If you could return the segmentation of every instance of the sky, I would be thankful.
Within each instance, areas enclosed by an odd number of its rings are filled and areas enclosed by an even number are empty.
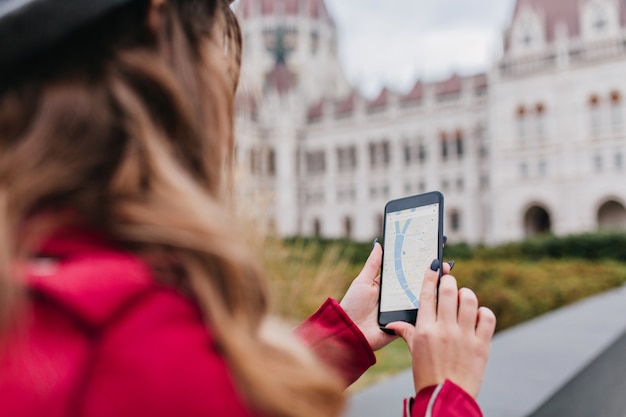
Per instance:
[[[463,74],[472,74],[485,71],[499,55],[502,48],[502,35],[510,20],[515,0],[324,0],[338,27],[340,47],[340,58],[349,81],[356,86],[367,96],[375,96],[384,85],[398,91],[407,91],[418,79],[429,81],[445,78],[454,73]]]

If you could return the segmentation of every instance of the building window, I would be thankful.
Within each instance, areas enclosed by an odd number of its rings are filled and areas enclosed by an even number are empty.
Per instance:
[[[352,225],[352,221],[351,217],[347,216],[345,216],[343,221],[344,231],[344,238],[347,239],[351,239],[352,235],[352,229],[353,229]]]
[[[528,178],[529,174],[528,165],[526,162],[522,162],[519,166],[521,179],[522,178]]]
[[[381,189],[382,193],[382,195],[386,198],[388,198],[390,194],[390,189],[389,185],[385,185],[387,184],[383,185]]]
[[[538,164],[538,172],[540,177],[545,177],[547,174],[547,164],[545,160],[540,160]]]
[[[596,95],[592,95],[589,99],[589,108],[590,126],[590,130],[592,134],[598,134],[601,129],[601,117],[599,97]]]
[[[420,163],[424,164],[427,158],[427,151],[423,141],[420,141],[419,146],[419,159]]]
[[[594,17],[593,18],[593,27],[595,32],[600,33],[604,32],[607,28],[608,24],[608,19],[606,15],[606,11],[603,5],[599,4],[595,4],[593,8],[594,8],[593,13]]]
[[[355,189],[353,185],[348,185],[350,186],[346,186],[340,187],[337,191],[337,198],[338,202],[349,202],[354,201],[356,197],[356,193]]]
[[[545,107],[542,103],[538,103],[535,108],[536,114],[535,113],[536,130],[536,134],[538,138],[544,138],[546,134]]]
[[[457,191],[462,191],[464,187],[464,181],[462,177],[458,177],[456,181],[456,185]]]
[[[621,171],[623,166],[623,158],[622,154],[618,152],[614,156],[614,165],[616,170]]]
[[[390,162],[390,145],[388,141],[384,141],[380,142],[369,143],[370,165],[371,168],[383,168],[388,166]]]
[[[518,138],[525,139],[527,135],[527,114],[526,110],[523,106],[519,106],[516,111],[516,121]]]
[[[489,152],[488,145],[486,128],[481,123],[477,125],[475,132],[476,139],[479,144],[479,153],[480,157],[485,158],[487,157]]]
[[[418,162],[423,163],[425,158],[425,151],[423,147],[423,140],[420,136],[414,141],[406,140],[404,144],[404,157],[405,165],[411,165]]]
[[[442,190],[444,191],[448,191],[449,187],[449,181],[447,179],[443,179],[441,185]]]
[[[441,156],[444,161],[447,160],[448,155],[449,151],[448,146],[448,141],[447,134],[443,131],[440,135],[441,149]]]
[[[459,211],[455,209],[450,212],[449,221],[450,227],[452,231],[457,232],[461,229],[461,216]]]
[[[620,93],[617,91],[613,91],[610,95],[611,106],[610,111],[611,124],[614,131],[617,131],[621,130],[623,123],[623,109],[621,97]]]
[[[313,220],[313,235],[317,238],[319,238],[321,235],[321,231],[322,229],[320,220],[316,218],[316,219]]]
[[[489,185],[489,178],[487,174],[483,174],[480,178],[480,183],[481,189],[485,190],[488,189]]]
[[[594,158],[594,170],[597,172],[601,172],[603,168],[603,160],[601,155],[600,154],[596,154]]]
[[[249,156],[249,163],[250,173],[253,175],[257,175],[261,173],[261,167],[260,154],[258,150],[254,149],[250,149],[248,154]]]
[[[324,191],[322,190],[312,190],[306,193],[306,203],[309,204],[314,205],[323,203],[325,198]]]
[[[353,145],[350,146],[337,148],[338,172],[350,172],[355,170],[357,165],[357,160],[356,147]]]
[[[276,172],[276,157],[275,152],[272,148],[268,150],[267,159],[267,167],[268,175],[271,176],[275,176]]]
[[[319,151],[311,151],[306,153],[305,157],[306,169],[308,174],[315,175],[319,175],[325,173],[326,165],[325,152],[322,150]]]
[[[319,35],[317,31],[313,31],[310,36],[311,38],[311,53],[312,55],[316,55],[318,51],[319,47]]]
[[[464,151],[463,133],[461,130],[457,130],[455,135],[456,153],[459,158],[463,157]]]

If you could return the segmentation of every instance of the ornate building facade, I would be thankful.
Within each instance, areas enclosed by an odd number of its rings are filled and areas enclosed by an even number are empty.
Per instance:
[[[452,77],[438,82],[416,82],[410,91],[400,92],[383,89],[375,99],[367,99],[347,82],[338,60],[338,31],[322,0],[240,0],[237,9],[244,36],[242,79],[237,101],[237,147],[242,197],[259,225],[284,236],[302,235],[368,240],[381,234],[383,206],[390,199],[436,189],[445,193],[445,232],[452,241],[490,244],[516,240],[542,232],[565,234],[607,229],[626,230],[626,127],[624,101],[626,90],[626,6],[619,0],[518,0],[505,36],[503,56],[482,74]]]

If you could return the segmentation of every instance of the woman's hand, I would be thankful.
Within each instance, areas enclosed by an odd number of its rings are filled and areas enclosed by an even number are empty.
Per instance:
[[[382,248],[380,244],[375,242],[371,252],[362,270],[352,283],[347,291],[340,304],[343,309],[358,327],[365,336],[374,351],[381,349],[397,338],[381,331],[378,322],[378,305],[380,286],[380,277],[379,272],[382,260]],[[444,262],[444,272],[447,273],[451,266]]]
[[[382,248],[380,244],[375,242],[371,252],[363,268],[357,277],[353,281],[340,303],[341,306],[348,315],[359,328],[364,335],[374,351],[380,349],[388,344],[396,338],[385,333],[380,330],[377,317],[378,311],[378,304],[380,285],[380,277],[379,272],[382,260]]]
[[[390,323],[386,327],[392,329],[406,341],[412,356],[412,366],[416,393],[426,387],[439,384],[448,379],[458,385],[474,397],[478,395],[489,355],[491,340],[495,330],[496,319],[494,313],[486,307],[479,307],[477,298],[473,291],[466,288],[457,289],[456,279],[450,275],[444,275],[441,279],[439,290],[439,297],[437,301],[437,288],[439,261],[434,261],[430,271],[426,272],[421,294],[416,326],[401,322]]]

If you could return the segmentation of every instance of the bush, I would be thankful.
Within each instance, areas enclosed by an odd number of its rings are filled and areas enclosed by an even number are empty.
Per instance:
[[[498,319],[498,331],[585,297],[620,285],[626,282],[626,264],[610,261],[564,260],[559,261],[543,260],[538,262],[501,260],[487,262],[483,260],[475,259],[456,263],[454,271],[459,280],[459,286],[467,286],[476,292],[482,304],[494,310]]]
[[[626,233],[589,233],[584,234],[564,236],[560,237],[550,235],[529,239],[521,242],[511,243],[493,247],[480,246],[472,247],[463,243],[446,245],[445,252],[447,258],[470,259],[474,258],[495,260],[500,259],[523,259],[527,260],[554,259],[576,259],[597,260],[606,259],[626,262]]]

